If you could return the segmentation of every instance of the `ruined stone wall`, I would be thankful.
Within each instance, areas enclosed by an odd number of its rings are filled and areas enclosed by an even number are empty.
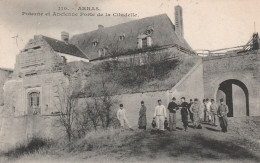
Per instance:
[[[219,56],[205,57],[203,60],[203,75],[204,83],[205,97],[210,98],[216,98],[217,91],[220,83],[229,79],[235,79],[240,81],[245,84],[248,90],[249,94],[249,102],[250,116],[260,115],[260,72],[260,60],[259,55],[260,57],[260,51],[253,51],[251,52],[238,54],[232,53],[234,54],[228,54],[223,56]]]
[[[14,148],[17,144],[22,143],[23,143],[27,140],[33,137],[40,137],[45,138],[58,139],[64,136],[65,136],[65,134],[63,128],[59,127],[57,124],[57,116],[45,116],[31,115],[31,116],[9,117],[1,117],[0,120],[1,125],[0,132],[0,150],[6,150],[10,148]]]
[[[4,110],[7,115],[14,115],[15,117],[20,116],[26,115],[29,113],[28,110],[28,93],[33,91],[37,91],[40,92],[40,106],[41,114],[44,115],[48,115],[52,113],[57,111],[54,100],[54,97],[57,96],[57,87],[56,87],[61,81],[63,82],[69,80],[60,72],[56,72],[58,73],[54,73],[39,75],[32,76],[18,79],[12,79],[6,82],[4,86],[4,88],[5,94],[4,92],[5,101]],[[48,108],[45,106],[48,105]]]
[[[10,79],[10,77],[12,73],[12,72],[11,70],[1,69],[0,67],[0,106],[3,106],[4,104],[4,92],[3,88],[4,84],[9,77]]]
[[[23,142],[29,138],[35,136],[40,137],[51,138],[55,139],[60,137],[64,135],[64,133],[58,125],[57,127],[57,117],[54,113],[58,111],[57,96],[59,95],[57,92],[57,86],[62,82],[68,82],[68,79],[60,72],[55,73],[45,74],[16,79],[12,79],[7,81],[4,86],[4,94],[5,104],[1,113],[0,120],[0,148],[6,149],[12,147],[14,147],[16,143]],[[29,114],[28,99],[28,93],[32,91],[40,91],[40,115],[35,115]],[[48,108],[45,106],[48,105]]]
[[[203,65],[201,60],[199,60],[193,68],[170,90],[170,98],[175,97],[179,99],[182,97],[186,97],[187,102],[189,102],[189,99],[193,99],[197,98],[201,101],[203,100],[204,96],[204,92],[203,73]]]
[[[55,52],[52,49],[47,43],[41,36],[34,36],[34,39],[31,39],[27,44],[23,50],[16,56],[16,60],[14,72],[14,77],[21,77],[33,75],[38,74],[50,73],[54,71],[58,71],[54,68],[56,67],[63,63],[63,61],[61,57]]]

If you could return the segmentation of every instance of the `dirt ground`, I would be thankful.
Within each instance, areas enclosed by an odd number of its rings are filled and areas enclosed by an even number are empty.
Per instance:
[[[39,153],[31,154],[23,156],[11,162],[35,162],[36,160],[39,162],[260,162],[260,117],[245,117],[243,118],[229,118],[229,131],[225,133],[220,132],[220,128],[205,124],[203,124],[203,129],[193,129],[191,125],[186,133],[179,122],[177,131],[171,132],[167,131],[162,134],[151,134],[151,129],[144,131],[138,130],[132,131],[124,130],[124,136],[122,136],[113,144],[107,144],[104,142],[102,146],[97,147],[93,143],[93,149],[87,151],[82,142],[75,146],[75,150],[68,152],[63,151],[60,149],[50,149],[51,152],[40,151]]]

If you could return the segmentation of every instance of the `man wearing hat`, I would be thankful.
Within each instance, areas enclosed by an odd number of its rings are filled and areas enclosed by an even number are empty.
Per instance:
[[[178,106],[176,102],[176,98],[174,97],[173,97],[171,102],[168,104],[169,116],[169,127],[170,131],[175,131],[176,129],[176,111],[178,110]]]
[[[185,131],[187,131],[188,127],[188,113],[189,115],[188,108],[188,104],[185,100],[185,97],[183,97],[181,98],[181,102],[182,102],[180,106],[181,110],[181,115],[184,128]]]
[[[123,104],[120,104],[120,107],[117,112],[117,117],[120,123],[121,128],[124,128],[126,123],[126,125],[127,125],[130,130],[133,130],[129,123],[128,119],[126,117],[126,113],[124,107],[123,109]]]
[[[196,97],[194,100],[194,103],[191,105],[190,110],[193,115],[193,122],[194,128],[197,128],[200,124],[199,119],[200,121],[200,115],[202,111],[201,111],[203,107],[200,102]]]
[[[211,123],[212,121],[212,125],[217,126],[217,122],[218,116],[217,117],[218,106],[214,100],[215,99],[211,99],[211,103],[212,103],[210,107],[210,112],[212,120]]]
[[[141,107],[139,113],[138,127],[139,125],[139,127],[137,128],[142,129],[146,130],[147,121],[146,116],[146,111],[147,109],[145,105],[144,106],[144,101],[141,101]]]
[[[218,114],[220,125],[221,129],[222,127],[222,132],[227,132],[227,128],[228,124],[227,115],[229,111],[228,107],[225,103],[224,105],[224,100],[222,99],[220,99],[220,104],[218,108]]]
[[[158,101],[158,105],[155,107],[154,118],[156,121],[156,126],[159,131],[164,131],[164,122],[166,118],[167,120],[166,109],[164,105],[162,105],[162,102],[160,98]]]

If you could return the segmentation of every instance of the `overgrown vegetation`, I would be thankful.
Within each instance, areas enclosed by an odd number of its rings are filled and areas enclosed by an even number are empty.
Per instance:
[[[132,93],[150,91],[158,91],[171,89],[198,61],[198,57],[188,56],[184,56],[169,58],[170,54],[166,53],[158,56],[150,55],[146,56],[145,64],[135,62],[139,60],[131,60],[134,62],[116,60],[103,62],[84,67],[84,64],[78,65],[64,70],[69,80],[69,84],[64,83],[58,86],[57,105],[57,109],[60,114],[58,124],[64,128],[67,134],[68,140],[71,141],[71,139],[84,137],[86,134],[92,130],[105,129],[112,127],[118,127],[118,122],[114,105],[118,104],[118,102],[114,95],[125,93]]]
[[[54,162],[170,162],[173,160],[184,162],[202,162],[222,161],[241,162],[259,162],[260,157],[259,152],[258,134],[259,132],[259,117],[245,117],[241,118],[229,118],[230,122],[229,127],[230,129],[228,133],[224,133],[220,132],[220,129],[204,123],[202,130],[194,130],[192,129],[187,132],[183,132],[181,127],[173,134],[167,131],[162,135],[152,135],[149,128],[147,131],[138,130],[134,131],[126,130],[122,132],[121,130],[111,128],[104,130],[90,131],[83,138],[73,141],[69,145],[61,140],[54,143],[48,140],[44,142],[48,144],[42,145],[41,141],[35,141],[38,143],[29,143],[18,147],[5,153],[4,156],[18,162],[36,162],[34,161],[47,162],[49,161]],[[250,135],[248,135],[249,130],[246,127],[251,127]],[[1,157],[0,161],[6,162],[11,160],[3,160]],[[237,133],[244,133],[245,130],[245,134],[242,135]],[[23,152],[27,150],[31,152]]]
[[[131,64],[120,61],[109,61],[100,63],[93,66],[92,71],[92,75],[94,75],[89,78],[95,78],[94,76],[100,75],[104,75],[108,76],[106,83],[112,83],[117,86],[118,91],[116,93],[120,94],[123,93],[135,93],[138,91],[142,92],[149,91],[166,90],[172,88],[191,68],[195,65],[199,58],[194,56],[195,57],[182,57],[166,60],[168,59],[157,61],[152,60],[154,59],[150,59],[144,64]]]
[[[53,142],[49,139],[42,138],[36,137],[34,137],[30,139],[26,143],[17,145],[17,147],[15,149],[7,151],[6,153],[3,153],[3,155],[9,158],[18,158],[24,155],[25,155],[37,152],[38,151],[43,148],[49,148]]]

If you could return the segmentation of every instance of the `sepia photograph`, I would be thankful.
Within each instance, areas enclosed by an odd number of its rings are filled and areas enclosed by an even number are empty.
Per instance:
[[[218,162],[231,163],[260,163],[260,40],[258,32],[260,32],[260,0],[32,0],[0,0],[0,163],[29,163],[119,163],[123,162],[158,163],[178,162],[183,163],[214,163]]]

